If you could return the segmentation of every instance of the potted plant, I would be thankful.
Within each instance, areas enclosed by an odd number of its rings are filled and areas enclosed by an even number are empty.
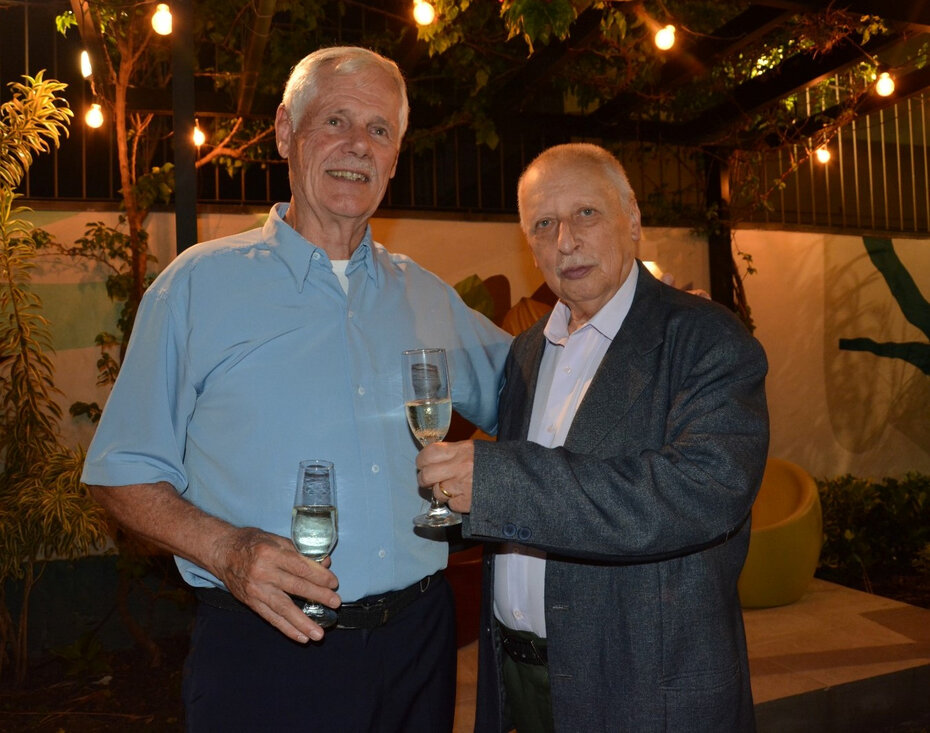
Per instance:
[[[40,299],[29,288],[38,243],[48,236],[22,218],[27,209],[16,205],[16,190],[37,155],[47,151],[65,135],[72,112],[59,94],[66,85],[39,74],[11,84],[12,98],[0,106],[0,675],[10,660],[16,682],[24,680],[28,659],[29,595],[50,558],[76,558],[106,539],[104,515],[80,483],[83,450],[62,445],[60,430],[61,409],[55,400],[54,369],[50,359],[51,337]],[[14,610],[7,603],[7,589],[10,581],[20,581],[21,601]]]

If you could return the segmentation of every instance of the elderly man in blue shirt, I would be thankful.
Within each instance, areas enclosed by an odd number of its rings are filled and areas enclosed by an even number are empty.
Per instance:
[[[407,348],[442,347],[448,352],[455,409],[488,432],[495,430],[497,397],[510,337],[466,306],[450,287],[406,257],[394,255],[372,240],[369,221],[394,173],[408,114],[404,80],[393,62],[369,51],[343,46],[314,52],[295,66],[276,116],[277,149],[289,164],[292,199],[273,208],[263,228],[195,246],[177,257],[149,288],[140,307],[127,354],[86,459],[83,480],[121,525],[176,555],[178,567],[200,601],[183,685],[188,730],[451,730],[454,707],[455,633],[451,592],[440,572],[447,560],[447,543],[415,533],[411,520],[426,503],[416,489],[416,447],[405,422],[399,354]],[[319,564],[297,553],[288,537],[298,462],[311,457],[334,461],[339,493],[339,541],[330,561]],[[341,626],[326,632],[302,612],[294,597],[341,609]]]

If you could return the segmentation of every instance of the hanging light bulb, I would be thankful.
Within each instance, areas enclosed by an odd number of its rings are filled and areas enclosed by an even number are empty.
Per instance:
[[[206,135],[199,126],[199,121],[195,120],[195,125],[192,137],[194,145],[199,148],[201,146],[206,142]]]
[[[156,33],[163,35],[169,35],[172,31],[172,16],[168,4],[164,3],[160,3],[156,6],[156,10],[152,17],[152,26]]]
[[[668,24],[656,32],[654,38],[654,42],[657,48],[661,50],[669,50],[674,46],[676,29],[674,25]]]
[[[85,115],[85,123],[90,127],[96,129],[102,126],[104,118],[101,105],[93,102]]]
[[[895,81],[889,72],[882,72],[879,75],[875,84],[875,90],[878,95],[884,97],[890,96],[895,91]]]
[[[818,162],[822,164],[825,164],[829,162],[832,156],[830,151],[828,147],[824,145],[820,147],[815,150],[815,156]]]
[[[432,4],[426,0],[414,0],[413,16],[418,25],[425,26],[431,24],[435,18],[435,10]]]
[[[80,68],[83,79],[89,78],[92,74],[92,69],[89,55],[86,50],[82,50],[80,56]]]

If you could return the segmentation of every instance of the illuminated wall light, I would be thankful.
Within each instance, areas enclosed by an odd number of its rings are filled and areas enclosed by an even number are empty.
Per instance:
[[[83,79],[89,78],[92,74],[92,69],[89,55],[87,51],[83,50],[80,55],[80,68]]]
[[[104,116],[102,110],[101,105],[97,103],[93,103],[90,107],[85,115],[85,123],[90,127],[96,129],[102,126],[104,120]]]
[[[418,25],[424,26],[431,24],[435,18],[435,10],[432,4],[424,0],[414,0],[413,16]]]
[[[661,279],[663,274],[660,268],[656,262],[652,261],[643,261],[643,264],[650,273],[657,279]]]
[[[193,142],[195,146],[199,148],[201,146],[206,142],[206,135],[199,126],[199,121],[196,121],[192,136]]]
[[[830,150],[826,146],[822,146],[817,148],[815,152],[815,156],[817,161],[822,164],[825,164],[829,162],[832,156]]]
[[[156,6],[156,10],[152,17],[152,26],[156,33],[163,35],[169,35],[172,31],[172,16],[168,5],[164,3],[160,3]]]
[[[895,82],[892,76],[887,72],[881,72],[875,84],[876,93],[880,96],[885,97],[892,95],[895,89]]]
[[[654,40],[656,47],[662,50],[669,50],[674,46],[676,29],[674,25],[669,24],[655,32]]]

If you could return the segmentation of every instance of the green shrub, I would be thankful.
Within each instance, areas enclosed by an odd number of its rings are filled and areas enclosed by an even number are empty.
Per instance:
[[[847,475],[828,480],[818,480],[823,511],[824,542],[817,576],[827,580],[871,591],[873,580],[898,576],[919,575],[930,577],[930,476],[910,472],[903,479],[887,478],[877,481]]]

